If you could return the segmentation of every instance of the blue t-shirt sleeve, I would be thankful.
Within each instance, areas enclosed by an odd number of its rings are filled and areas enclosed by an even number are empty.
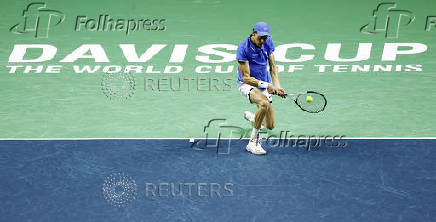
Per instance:
[[[243,43],[242,43],[238,45],[237,52],[236,60],[241,61],[248,61],[248,58],[246,54],[246,49],[243,45]]]
[[[267,48],[267,52],[269,55],[273,53],[275,49],[274,45],[272,41],[271,37],[269,37],[266,42]]]

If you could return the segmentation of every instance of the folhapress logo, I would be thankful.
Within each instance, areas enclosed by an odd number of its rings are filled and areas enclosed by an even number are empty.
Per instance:
[[[65,17],[63,13],[59,11],[54,10],[46,9],[46,4],[42,2],[32,3],[27,6],[27,7],[23,12],[24,21],[15,25],[10,28],[10,32],[14,33],[19,34],[33,33],[35,38],[47,38],[49,30],[53,27],[62,23]]]
[[[398,38],[400,26],[406,26],[413,22],[415,17],[411,11],[405,10],[400,10],[396,9],[396,3],[380,3],[374,11],[373,9],[373,20],[372,22],[361,27],[360,32],[367,34],[373,34],[384,33],[386,38]]]

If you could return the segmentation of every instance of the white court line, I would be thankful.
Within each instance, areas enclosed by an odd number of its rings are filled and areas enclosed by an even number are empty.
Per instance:
[[[204,140],[206,139],[211,140],[215,140],[219,138],[0,138],[0,141],[11,140],[182,140],[197,139]],[[436,137],[342,137],[336,136],[335,139],[350,140],[401,140],[399,139],[406,140],[436,140]],[[296,137],[280,138],[274,137],[276,138],[269,138],[270,140],[283,139],[310,139],[307,137]],[[314,139],[324,139],[324,136],[309,137]],[[241,138],[220,138],[224,140],[230,139],[237,140]],[[250,138],[243,138],[240,140],[247,140]],[[331,139],[334,137],[328,136],[327,139]]]

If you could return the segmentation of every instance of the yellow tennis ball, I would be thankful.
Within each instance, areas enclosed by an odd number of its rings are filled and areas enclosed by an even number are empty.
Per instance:
[[[310,103],[311,101],[312,103],[313,99],[311,96],[307,96],[306,99],[306,101]]]

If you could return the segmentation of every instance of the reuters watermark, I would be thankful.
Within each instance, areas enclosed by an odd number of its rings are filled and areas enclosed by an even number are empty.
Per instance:
[[[173,91],[175,92],[180,91],[231,91],[235,81],[231,78],[205,77],[144,77],[144,91],[152,91],[156,92]]]
[[[234,195],[233,184],[231,183],[216,183],[214,182],[210,183],[202,182],[198,183],[196,182],[174,183],[167,182],[161,183],[150,183],[146,182],[144,185],[144,191],[145,197],[161,197],[165,198],[188,197],[201,197],[220,198],[231,197]]]
[[[102,193],[105,200],[111,205],[117,207],[123,207],[127,205],[137,198],[137,185],[134,179],[124,173],[113,173],[107,177],[102,185]]]
[[[108,99],[113,100],[123,100],[131,98],[134,94],[136,90],[136,79],[134,74],[128,73],[105,73],[102,78],[101,85],[101,89],[103,93]]]
[[[231,78],[205,77],[144,77],[144,92],[185,92],[196,91],[201,92],[208,91],[212,91],[216,92],[221,91],[231,91],[234,86],[234,80]],[[131,73],[104,73],[101,82],[101,90],[106,97],[111,100],[126,100],[131,98],[135,94],[137,87],[137,80],[135,75]]]
[[[138,183],[133,178],[126,174],[121,172],[114,173],[107,176],[102,185],[102,194],[107,203],[115,207],[121,208],[127,206],[135,200],[142,200],[161,198],[175,198],[193,197],[196,198],[212,198],[216,199],[233,197],[235,193],[235,187],[233,183],[227,182],[169,182],[171,181],[157,183],[149,182],[143,182],[144,188],[140,190],[138,188]],[[139,194],[143,190],[144,194]]]

